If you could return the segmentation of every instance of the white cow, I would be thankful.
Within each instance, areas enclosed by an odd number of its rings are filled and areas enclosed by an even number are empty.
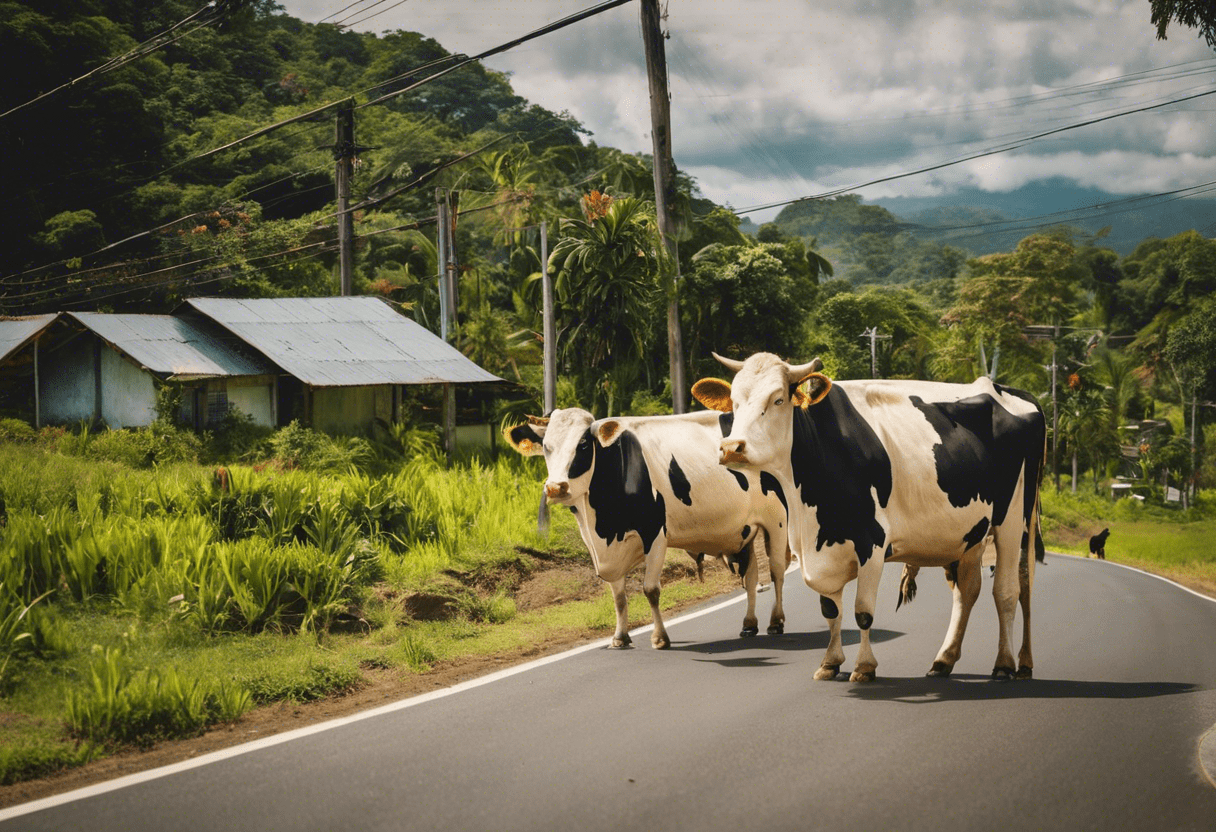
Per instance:
[[[654,618],[653,647],[664,648],[670,644],[659,609],[661,571],[668,545],[687,550],[690,554],[721,557],[737,562],[749,598],[742,635],[756,635],[755,598],[757,567],[752,544],[764,533],[774,590],[774,606],[767,632],[783,633],[782,589],[787,553],[785,497],[776,479],[766,473],[729,471],[718,464],[718,442],[721,436],[717,414],[705,412],[674,416],[611,418],[597,421],[584,409],[564,409],[504,431],[507,441],[523,455],[544,454],[548,473],[545,490],[549,502],[568,506],[573,511],[599,577],[611,585],[617,613],[613,647],[629,645],[625,575],[640,562],[645,562],[644,590]]]
[[[763,470],[777,478],[789,500],[789,541],[808,585],[821,595],[821,608],[831,627],[830,644],[815,679],[834,678],[844,658],[840,640],[841,592],[847,581],[858,579],[855,615],[862,636],[852,681],[872,681],[877,665],[868,638],[884,561],[956,568],[951,625],[929,675],[948,675],[961,654],[962,635],[980,587],[980,559],[986,539],[993,537],[996,551],[994,590],[1001,630],[993,678],[1031,677],[1033,664],[1030,641],[1030,597],[1034,560],[1026,551],[1038,542],[1038,493],[1045,447],[1045,419],[1033,397],[982,378],[968,385],[918,381],[832,381],[819,372],[819,360],[793,367],[773,354],[759,353],[742,362],[716,357],[736,374],[733,383],[704,378],[693,387],[693,395],[705,406],[724,412],[720,462],[739,470]],[[1016,670],[1010,644],[1014,613],[1020,597],[1024,620],[1023,640]]]

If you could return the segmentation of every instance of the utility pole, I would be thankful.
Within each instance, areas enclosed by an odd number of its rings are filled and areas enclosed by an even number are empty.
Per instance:
[[[353,216],[349,209],[351,181],[355,154],[353,100],[344,103],[337,111],[333,152],[335,163],[335,180],[337,211],[337,231],[339,255],[339,295],[348,297],[353,291],[353,251],[354,241]]]
[[[542,326],[543,348],[543,384],[544,412],[547,416],[556,408],[556,354],[553,288],[548,268],[548,249],[547,222],[542,221],[540,225],[542,288],[542,308],[543,322]]]
[[[452,240],[449,228],[450,214],[446,191],[442,188],[436,188],[435,193],[437,228],[438,290],[440,305],[440,335],[446,344],[453,333],[450,322],[454,315],[451,288],[449,284],[451,273],[450,244]],[[455,391],[452,384],[446,382],[443,386],[442,416],[443,428],[443,442],[448,466],[452,463],[455,451]]]
[[[671,381],[674,413],[681,414],[687,411],[687,395],[678,299],[679,265],[675,223],[670,211],[676,197],[674,169],[671,153],[670,105],[664,44],[658,0],[641,0],[640,7],[641,24],[649,84],[653,150],[653,168],[657,221],[664,251],[672,272],[668,308],[669,372]]]
[[[882,335],[878,334],[878,328],[875,326],[866,329],[859,337],[868,338],[870,342],[871,362],[871,378],[878,378],[876,362],[876,343],[878,339],[887,340],[893,339],[893,335]]]
[[[1058,462],[1058,415],[1057,392],[1057,344],[1061,327],[1056,323],[1053,330],[1051,376],[1052,420],[1052,464],[1053,478],[1057,495],[1061,489]]]

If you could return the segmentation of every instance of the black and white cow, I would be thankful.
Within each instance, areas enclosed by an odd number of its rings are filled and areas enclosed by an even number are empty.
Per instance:
[[[982,378],[968,385],[918,381],[832,381],[819,372],[819,360],[793,367],[773,354],[759,353],[742,362],[716,357],[736,374],[733,383],[704,378],[693,387],[693,395],[708,408],[724,411],[720,463],[739,470],[764,470],[777,478],[789,500],[789,541],[808,585],[821,595],[821,608],[831,627],[830,644],[815,679],[834,678],[844,658],[840,637],[842,588],[852,579],[858,579],[855,616],[862,635],[852,681],[872,681],[876,668],[869,635],[884,560],[897,561],[917,567],[938,566],[954,569],[954,601],[949,630],[928,675],[948,675],[959,658],[967,619],[979,591],[981,554],[990,536],[996,547],[994,594],[1001,628],[993,678],[1031,677],[1030,602],[1034,560],[1026,551],[1032,543],[1038,551],[1038,491],[1045,449],[1045,419],[1033,397]],[[1024,621],[1023,639],[1016,670],[1010,645],[1014,614],[1020,597]]]
[[[742,635],[756,635],[755,598],[758,573],[752,545],[764,533],[774,590],[774,603],[768,633],[783,633],[782,586],[788,551],[785,497],[776,479],[767,473],[731,471],[718,465],[718,443],[721,436],[717,414],[704,412],[675,416],[609,418],[597,421],[584,409],[555,410],[548,418],[529,417],[529,423],[503,431],[508,442],[523,455],[544,454],[548,473],[545,488],[548,502],[566,505],[573,511],[599,577],[611,585],[617,613],[613,647],[629,645],[625,577],[639,563],[645,562],[644,590],[654,618],[653,647],[664,648],[670,644],[659,610],[660,577],[668,545],[693,553],[735,560],[749,596]]]

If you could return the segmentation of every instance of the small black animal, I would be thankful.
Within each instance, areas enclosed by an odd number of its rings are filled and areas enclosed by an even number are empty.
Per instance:
[[[1104,528],[1101,532],[1092,536],[1089,540],[1089,548],[1091,555],[1095,555],[1100,559],[1105,559],[1105,544],[1110,532],[1109,528]]]

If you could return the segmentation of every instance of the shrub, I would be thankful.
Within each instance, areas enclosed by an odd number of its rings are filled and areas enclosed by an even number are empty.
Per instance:
[[[217,462],[249,462],[265,458],[270,452],[270,438],[274,431],[269,427],[256,424],[252,415],[246,413],[236,408],[229,410],[220,423],[211,432],[207,445],[207,457]]]
[[[19,419],[5,418],[0,420],[0,441],[27,443],[33,443],[38,437],[38,433],[27,423]]]
[[[81,434],[84,438],[84,455],[92,459],[117,462],[133,468],[146,468],[154,465],[178,462],[197,462],[202,450],[202,440],[191,431],[175,427],[167,422],[157,421],[147,428],[110,430],[90,435]]]
[[[277,431],[269,440],[270,447],[275,457],[309,470],[342,470],[370,459],[372,454],[368,441],[355,438],[341,440],[332,438],[322,432],[302,426],[297,420],[293,420],[289,425]]]

